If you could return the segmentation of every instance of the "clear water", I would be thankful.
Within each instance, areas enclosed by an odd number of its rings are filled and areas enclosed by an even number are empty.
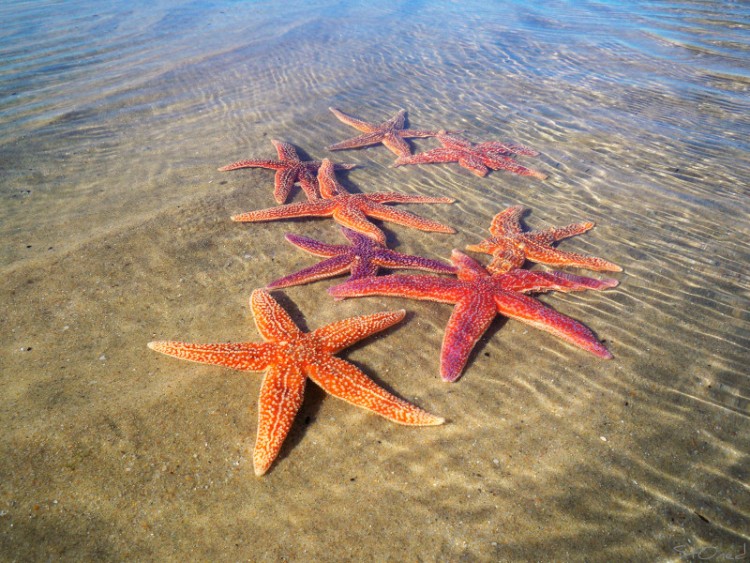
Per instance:
[[[185,2],[114,4],[29,1],[0,4],[0,269],[0,398],[0,546],[9,559],[67,558],[334,559],[657,559],[741,555],[750,541],[748,313],[750,9],[745,2],[446,2]],[[333,303],[324,291],[334,280],[275,293],[284,306],[310,330],[346,316],[405,307],[410,313],[402,327],[343,354],[388,388],[449,420],[435,429],[404,429],[328,397],[311,385],[294,429],[270,474],[257,480],[251,462],[259,378],[159,357],[144,346],[154,338],[213,341],[258,339],[246,305],[251,290],[315,261],[282,241],[286,231],[341,243],[336,226],[324,219],[240,226],[227,220],[231,214],[273,205],[271,171],[216,172],[217,167],[246,157],[273,158],[272,138],[291,141],[309,156],[362,165],[341,178],[349,189],[456,196],[453,206],[414,206],[409,209],[457,227],[457,235],[431,234],[385,225],[392,248],[437,258],[484,238],[492,216],[509,204],[526,204],[530,229],[594,219],[596,230],[561,244],[563,248],[604,257],[623,266],[619,288],[602,293],[544,296],[545,303],[589,325],[616,357],[605,363],[525,325],[498,320],[476,349],[462,380],[449,386],[438,379],[438,353],[450,306],[384,297]],[[383,147],[329,154],[323,147],[355,134],[328,111],[330,105],[375,122],[406,108],[412,127],[462,129],[474,140],[512,140],[537,148],[542,156],[522,161],[551,175],[545,182],[496,172],[482,179],[455,165],[390,168],[394,156]],[[435,146],[427,139],[414,141],[415,151]]]

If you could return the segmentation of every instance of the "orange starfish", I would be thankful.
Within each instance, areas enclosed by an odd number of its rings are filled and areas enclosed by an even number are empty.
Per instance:
[[[519,221],[526,210],[523,206],[512,206],[497,214],[492,220],[490,231],[493,236],[477,244],[466,246],[468,250],[490,254],[494,257],[486,269],[494,273],[503,273],[522,266],[526,260],[553,266],[573,266],[598,271],[623,271],[620,266],[597,257],[593,257],[557,250],[551,246],[554,242],[587,232],[596,224],[592,222],[578,223],[559,228],[553,227],[538,231],[523,232]]]
[[[388,207],[383,203],[452,203],[455,199],[444,197],[435,197],[392,193],[350,194],[335,180],[334,165],[327,159],[323,159],[318,174],[318,181],[323,199],[314,201],[294,203],[267,209],[248,212],[232,217],[232,221],[245,222],[268,221],[308,216],[317,217],[331,217],[340,224],[352,230],[359,232],[384,245],[386,241],[385,233],[368,221],[367,216],[427,231],[455,234],[455,230],[438,222],[420,217],[414,214]]]
[[[411,154],[410,146],[403,138],[422,138],[435,136],[438,132],[408,129],[404,129],[406,111],[402,109],[392,118],[378,125],[373,124],[363,121],[331,107],[330,111],[341,121],[365,133],[364,134],[332,145],[326,148],[333,151],[346,149],[359,148],[381,143],[398,156],[406,156]]]
[[[393,275],[358,279],[330,288],[329,293],[336,299],[374,295],[398,296],[421,300],[429,300],[454,304],[455,308],[446,328],[441,354],[441,376],[446,381],[454,381],[459,378],[475,345],[497,315],[502,315],[522,321],[561,338],[604,359],[611,359],[612,355],[587,327],[571,318],[557,312],[523,293],[551,291],[579,291],[589,289],[604,289],[616,286],[618,282],[613,279],[599,280],[557,272],[537,272],[518,269],[502,274],[490,275],[477,261],[454,249],[452,259],[458,270],[458,279],[424,275]]]
[[[267,342],[256,343],[193,344],[178,342],[152,342],[147,345],[154,350],[183,359],[246,371],[265,371],[260,393],[258,433],[253,454],[253,462],[256,475],[264,474],[275,459],[302,403],[307,378],[311,379],[328,393],[355,405],[372,411],[396,423],[415,426],[439,425],[445,421],[395,396],[378,386],[354,365],[333,355],[359,341],[402,321],[405,311],[386,312],[346,319],[320,328],[310,333],[302,332],[284,310],[266,291],[259,289],[253,292],[250,301],[258,330]]]
[[[245,160],[233,163],[218,169],[220,171],[228,171],[245,168],[263,168],[276,170],[274,185],[274,197],[278,204],[285,202],[294,184],[298,182],[309,200],[319,199],[316,175],[321,163],[317,161],[301,161],[293,145],[276,140],[271,140],[277,151],[279,160]],[[354,168],[356,164],[335,164],[334,168],[338,170],[346,170]]]
[[[538,152],[520,145],[508,144],[492,141],[475,144],[454,134],[445,131],[441,131],[435,136],[443,146],[426,152],[413,155],[402,155],[395,161],[394,166],[413,164],[443,163],[456,162],[482,178],[491,170],[506,170],[516,174],[535,177],[543,180],[547,178],[547,174],[522,166],[510,156],[516,154],[536,156]]]

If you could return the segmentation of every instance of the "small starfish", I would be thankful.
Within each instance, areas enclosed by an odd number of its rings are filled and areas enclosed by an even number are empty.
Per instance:
[[[266,289],[274,289],[303,284],[337,275],[350,270],[350,280],[377,275],[379,267],[399,269],[415,269],[448,274],[455,273],[455,267],[439,261],[401,253],[391,250],[361,234],[343,227],[342,232],[352,245],[333,245],[293,234],[287,234],[285,238],[291,243],[315,255],[328,258],[319,263],[269,283]]]
[[[451,257],[458,270],[458,279],[423,275],[393,275],[355,280],[330,288],[329,292],[337,299],[370,295],[388,295],[456,304],[447,326],[441,350],[441,376],[446,381],[455,381],[460,377],[472,349],[498,314],[519,320],[551,333],[604,359],[609,359],[613,356],[584,325],[547,307],[537,300],[524,294],[529,292],[599,290],[616,286],[618,282],[613,279],[598,280],[557,272],[538,272],[520,269],[497,275],[490,275],[478,262],[455,249]]]
[[[152,342],[147,345],[153,350],[183,359],[246,371],[265,371],[260,393],[258,431],[253,457],[255,473],[260,476],[267,471],[276,457],[302,403],[307,378],[311,379],[328,393],[355,405],[372,411],[396,423],[415,426],[440,425],[443,420],[395,396],[378,386],[354,365],[333,355],[359,341],[402,321],[405,311],[387,312],[350,318],[323,327],[309,333],[302,332],[284,310],[266,291],[259,289],[253,292],[250,301],[258,330],[267,342],[250,343],[193,344],[178,342]]]
[[[454,134],[445,131],[441,131],[435,136],[443,146],[426,152],[413,155],[402,155],[395,161],[394,166],[413,164],[442,163],[456,162],[482,178],[488,173],[489,169],[496,170],[506,170],[516,174],[535,177],[543,180],[547,178],[547,174],[522,166],[510,156],[516,154],[536,156],[538,152],[520,145],[506,144],[494,141],[480,143],[476,145]]]
[[[331,107],[330,111],[341,121],[365,133],[364,134],[332,145],[326,148],[331,151],[364,147],[381,143],[398,156],[407,156],[411,154],[411,150],[405,138],[419,138],[432,137],[436,135],[437,131],[428,131],[408,129],[404,129],[406,111],[402,109],[392,118],[378,125],[370,124]]]
[[[432,220],[386,206],[384,203],[451,203],[456,201],[452,198],[409,195],[394,193],[350,194],[336,181],[334,174],[334,165],[327,159],[323,159],[318,174],[318,181],[323,199],[314,201],[294,203],[262,210],[253,211],[232,217],[232,221],[245,222],[258,222],[309,216],[316,217],[331,217],[340,224],[361,233],[385,246],[386,237],[380,229],[368,221],[368,216],[427,231],[447,233],[455,233],[454,229]]]
[[[294,184],[298,182],[309,200],[319,199],[316,175],[321,163],[317,161],[301,161],[293,145],[276,140],[271,140],[277,151],[279,160],[245,160],[233,163],[218,169],[220,171],[227,171],[245,168],[263,168],[276,170],[274,185],[274,195],[276,202],[281,204],[285,202]],[[348,170],[354,168],[356,164],[335,164],[334,169],[339,170]]]
[[[477,244],[466,246],[468,250],[490,254],[494,257],[487,269],[494,273],[503,273],[522,266],[526,260],[553,266],[573,266],[598,271],[623,271],[620,266],[596,257],[592,257],[558,250],[551,246],[554,242],[587,232],[596,224],[592,222],[578,223],[559,228],[553,227],[538,231],[523,232],[519,221],[526,210],[523,206],[512,206],[497,214],[492,220],[490,231],[493,236]]]

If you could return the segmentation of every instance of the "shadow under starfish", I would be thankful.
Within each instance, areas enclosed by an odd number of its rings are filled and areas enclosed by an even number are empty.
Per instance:
[[[309,333],[302,332],[279,304],[263,289],[253,291],[250,302],[258,330],[267,342],[247,343],[192,344],[180,342],[150,342],[147,346],[156,351],[182,359],[245,371],[265,371],[260,393],[258,432],[253,454],[253,462],[256,475],[265,474],[277,456],[303,400],[306,381],[310,378],[328,393],[354,405],[367,409],[396,423],[414,426],[440,425],[445,421],[380,388],[354,365],[333,355],[344,349],[401,321],[405,315],[405,311],[387,312],[350,318],[330,324]]]
[[[493,219],[489,230],[493,236],[477,244],[466,246],[468,250],[490,254],[493,258],[487,269],[493,273],[502,273],[522,266],[526,260],[553,266],[572,266],[597,271],[622,271],[621,267],[600,258],[562,251],[552,247],[555,242],[586,232],[596,225],[592,222],[578,223],[559,228],[551,227],[543,230],[523,232],[520,221],[527,208],[520,206],[512,206],[497,214]]]
[[[252,222],[269,221],[303,217],[331,217],[340,224],[364,235],[384,245],[386,241],[385,233],[369,221],[368,217],[392,222],[426,231],[446,233],[455,233],[454,229],[438,222],[384,205],[384,203],[454,203],[454,198],[436,197],[390,193],[350,194],[335,179],[333,164],[327,159],[323,159],[318,174],[318,180],[322,199],[313,201],[294,203],[267,209],[249,212],[231,217],[234,222]]]
[[[600,290],[615,287],[619,283],[613,279],[600,280],[558,272],[540,272],[518,269],[502,274],[490,275],[478,262],[455,249],[451,259],[456,266],[458,279],[424,275],[393,275],[355,280],[330,288],[329,293],[336,299],[374,295],[396,296],[422,300],[429,300],[454,304],[455,308],[447,325],[441,352],[441,375],[444,380],[452,382],[460,377],[472,349],[498,314],[521,321],[559,337],[604,359],[611,359],[612,355],[587,327],[575,320],[553,310],[535,299],[523,294],[551,291],[564,291]]]
[[[352,230],[342,227],[341,231],[351,244],[347,245],[332,245],[294,234],[287,234],[285,238],[291,243],[315,255],[328,258],[319,263],[274,281],[267,285],[267,289],[274,289],[304,284],[338,275],[350,271],[350,280],[377,275],[380,267],[399,269],[413,269],[450,274],[456,272],[455,266],[436,260],[405,254],[389,249],[378,242]]]

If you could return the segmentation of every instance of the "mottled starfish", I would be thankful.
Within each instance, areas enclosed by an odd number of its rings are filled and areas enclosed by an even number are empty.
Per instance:
[[[335,276],[350,271],[350,280],[377,275],[380,267],[399,269],[413,269],[450,274],[455,273],[455,267],[440,261],[401,253],[390,249],[364,235],[343,227],[342,232],[352,245],[333,245],[293,234],[286,234],[286,240],[310,253],[328,258],[319,263],[269,283],[266,289],[274,289],[304,284],[314,281]]]
[[[272,208],[248,212],[232,217],[233,221],[244,222],[269,221],[301,217],[331,217],[340,224],[363,234],[384,245],[386,241],[385,234],[377,227],[368,221],[368,217],[392,222],[426,231],[446,233],[455,233],[454,229],[435,221],[423,218],[414,214],[388,207],[383,203],[453,203],[454,199],[446,197],[436,197],[390,193],[350,194],[335,180],[334,165],[327,159],[323,159],[318,174],[318,180],[322,199],[313,201],[288,204]]]
[[[260,393],[258,433],[253,454],[255,475],[263,475],[275,459],[302,403],[306,380],[310,378],[328,393],[355,405],[372,411],[394,422],[406,425],[421,426],[442,424],[443,420],[382,389],[351,363],[333,356],[338,352],[371,335],[384,330],[401,321],[405,315],[404,311],[378,313],[346,319],[323,327],[309,333],[302,332],[284,310],[266,291],[260,289],[253,291],[250,302],[258,330],[267,342],[249,343],[192,344],[179,342],[152,342],[147,345],[154,350],[183,359],[246,371],[265,371]]]
[[[490,254],[494,257],[487,268],[493,273],[503,273],[522,266],[526,260],[553,266],[573,266],[598,271],[623,271],[620,266],[599,258],[558,250],[552,247],[552,243],[586,232],[594,227],[595,223],[591,222],[576,223],[560,228],[551,227],[543,230],[523,232],[520,221],[527,208],[520,206],[512,206],[499,213],[493,218],[490,228],[491,237],[477,244],[466,246],[468,250]]]
[[[537,156],[539,152],[521,145],[509,144],[492,141],[475,144],[455,134],[445,131],[441,131],[435,136],[443,146],[421,153],[413,155],[402,155],[395,161],[394,166],[413,164],[444,163],[456,162],[480,177],[484,177],[491,170],[506,170],[516,174],[535,177],[543,180],[547,178],[546,174],[523,166],[513,159],[512,155],[522,155]]]
[[[263,168],[276,170],[274,185],[274,196],[277,203],[284,203],[288,197],[294,184],[298,182],[309,200],[320,199],[316,176],[321,163],[317,161],[301,161],[295,148],[291,144],[276,140],[271,140],[277,151],[279,160],[245,160],[233,163],[218,169],[220,171],[227,171],[248,168]],[[356,164],[335,164],[334,169],[339,170],[346,170],[354,168]]]
[[[618,282],[613,279],[598,280],[559,272],[541,272],[517,269],[503,274],[490,275],[480,264],[458,250],[453,250],[452,259],[457,268],[458,279],[424,275],[392,275],[355,280],[330,288],[329,292],[337,299],[373,295],[398,296],[422,300],[429,300],[456,304],[446,329],[441,352],[441,376],[446,381],[455,381],[460,377],[472,349],[497,315],[503,315],[526,323],[559,337],[604,359],[610,359],[612,355],[587,327],[575,320],[547,307],[539,301],[524,294],[557,290],[565,292],[590,289],[599,290],[616,286]]]
[[[404,138],[422,138],[435,136],[438,131],[429,131],[409,129],[404,129],[406,111],[402,109],[392,118],[378,125],[366,122],[331,107],[330,111],[342,122],[355,128],[365,134],[332,145],[326,148],[331,151],[365,147],[381,143],[398,156],[407,156],[411,154],[411,150]]]

